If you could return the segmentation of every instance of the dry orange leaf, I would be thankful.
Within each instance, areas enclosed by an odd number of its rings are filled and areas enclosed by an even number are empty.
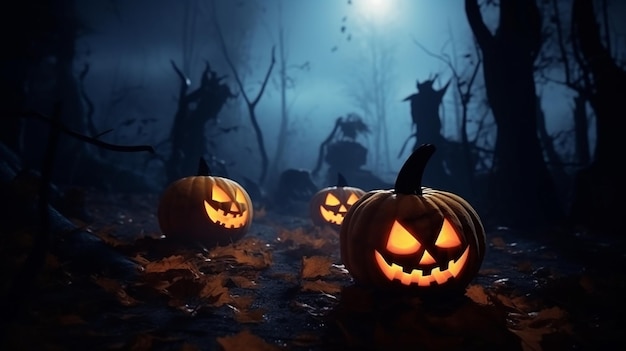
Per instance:
[[[223,274],[217,274],[219,275],[207,276],[203,276],[204,286],[199,295],[201,297],[211,301],[210,306],[218,307],[232,302],[232,298],[230,296],[228,288],[224,286],[227,277]]]
[[[94,234],[107,244],[114,247],[127,245],[127,243],[112,235],[111,232],[112,232],[114,228],[110,226],[109,227],[103,228],[95,232]]]
[[[493,237],[491,240],[493,247],[500,249],[505,249],[506,247],[506,243],[503,238],[498,236],[499,237]]]
[[[260,323],[264,321],[264,316],[267,310],[259,308],[260,309],[233,309],[235,313],[234,316],[236,321],[243,324],[246,323]]]
[[[145,269],[145,273],[160,273],[175,269],[180,270],[189,270],[195,273],[199,272],[197,268],[193,262],[184,256],[178,255],[167,257],[161,260],[147,263],[144,267]]]
[[[256,282],[247,278],[248,277],[240,276],[232,276],[228,278],[238,287],[241,288],[246,288],[250,289],[257,288],[258,286]]]
[[[486,305],[490,304],[489,297],[486,293],[484,288],[480,285],[473,284],[468,286],[466,290],[466,294],[465,295],[467,296],[475,302],[482,305]]]
[[[224,246],[219,246],[212,249],[208,252],[208,257],[212,259],[223,257],[230,257],[234,258],[236,262],[242,265],[250,266],[256,269],[262,269],[268,267],[272,262],[271,252],[267,246],[256,238],[245,238],[239,242]]]
[[[248,330],[244,330],[234,335],[226,336],[217,338],[217,341],[224,351],[280,351],[284,349],[276,345],[270,344],[261,338],[253,334]]]
[[[238,295],[236,296],[231,296],[233,306],[239,309],[247,309],[251,305],[254,300],[254,296],[250,295],[246,295],[242,296]]]
[[[180,351],[199,351],[202,350],[198,347],[192,344],[185,342],[185,344],[184,342],[179,350]]]
[[[96,277],[94,279],[96,283],[106,291],[115,295],[117,299],[122,305],[127,306],[133,306],[139,303],[138,301],[129,295],[127,293],[123,285],[119,282],[113,279],[104,277]]]
[[[302,281],[302,291],[310,291],[326,293],[331,294],[335,294],[340,292],[342,288],[338,285],[320,280],[313,281]]]
[[[317,256],[313,256],[311,257],[303,257],[302,260],[301,277],[304,279],[312,279],[324,276],[330,274],[330,270],[332,263],[331,257]]]
[[[323,238],[319,238],[312,234],[307,232],[301,227],[298,227],[292,230],[281,230],[277,239],[280,242],[286,243],[289,242],[293,243],[293,246],[307,246],[316,249],[322,248],[329,241]]]

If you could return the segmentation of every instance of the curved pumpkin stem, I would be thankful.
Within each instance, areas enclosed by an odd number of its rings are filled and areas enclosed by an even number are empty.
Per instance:
[[[198,167],[197,176],[210,176],[211,174],[211,172],[207,162],[206,161],[203,157],[200,157]]]
[[[423,144],[415,150],[413,152],[405,162],[398,173],[394,187],[396,193],[421,195],[422,193],[421,186],[423,173],[428,161],[436,149],[434,145],[430,144]]]
[[[336,187],[344,187],[348,186],[347,181],[344,176],[340,173],[338,171],[338,178],[337,182]]]

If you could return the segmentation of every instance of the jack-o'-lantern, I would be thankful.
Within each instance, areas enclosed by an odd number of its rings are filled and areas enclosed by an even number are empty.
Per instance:
[[[374,190],[367,193],[354,204],[344,219],[340,233],[341,260],[356,282],[382,289],[391,289],[427,295],[431,293],[462,293],[481,267],[485,251],[485,232],[479,216],[466,200],[455,194],[421,186],[421,178],[427,162],[436,149],[433,145],[425,144],[414,151],[404,164],[397,176],[393,190]]]
[[[314,224],[320,226],[328,225],[337,229],[339,229],[343,221],[345,215],[353,204],[362,196],[365,194],[365,191],[359,188],[348,186],[347,182],[342,174],[338,174],[338,180],[336,186],[327,187],[320,190],[310,199],[310,216]]]
[[[229,244],[236,241],[245,235],[249,229],[253,216],[253,206],[248,193],[237,181],[223,177],[211,176],[205,162],[201,159],[198,175],[182,178],[169,185],[162,194],[158,209],[158,219],[161,230],[168,237],[197,241],[209,246]]]

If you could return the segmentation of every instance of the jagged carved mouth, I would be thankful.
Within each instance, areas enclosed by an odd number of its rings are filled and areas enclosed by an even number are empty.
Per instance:
[[[213,222],[226,228],[236,229],[242,227],[246,223],[247,219],[247,211],[245,210],[238,212],[227,212],[221,209],[214,209],[205,199],[204,203],[206,212],[209,217]]]
[[[404,272],[402,267],[394,263],[389,264],[381,254],[375,249],[375,258],[380,269],[389,280],[398,280],[404,285],[416,284],[419,286],[430,286],[431,284],[438,285],[445,283],[450,279],[458,276],[467,262],[469,251],[469,247],[467,247],[463,253],[458,259],[449,261],[447,269],[443,269],[440,267],[433,268],[429,273],[423,270],[417,269],[413,269],[410,273]]]
[[[340,212],[336,213],[330,210],[328,210],[322,206],[320,206],[320,212],[323,218],[328,222],[334,224],[341,225],[343,221],[345,213],[344,212]]]

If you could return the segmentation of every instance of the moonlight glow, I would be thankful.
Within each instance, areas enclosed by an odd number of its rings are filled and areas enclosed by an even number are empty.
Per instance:
[[[393,5],[393,0],[358,0],[354,2],[356,3],[362,13],[366,16],[372,19],[381,19],[387,16],[390,9]]]

